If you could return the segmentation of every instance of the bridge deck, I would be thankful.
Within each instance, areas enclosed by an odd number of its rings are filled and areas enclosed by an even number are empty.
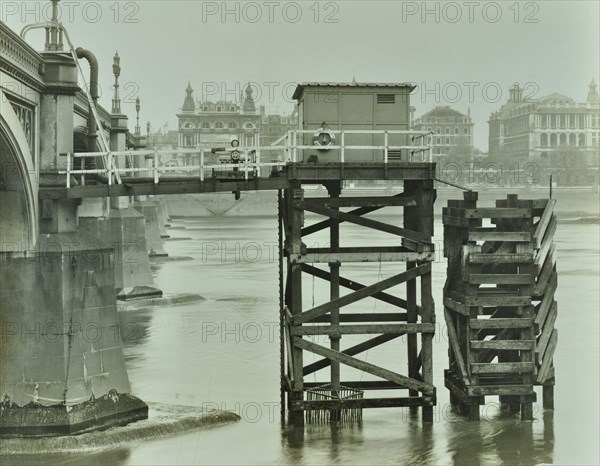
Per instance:
[[[292,180],[308,184],[319,184],[329,181],[360,180],[435,180],[435,163],[396,162],[382,163],[324,163],[323,164],[303,163],[288,163],[283,169],[268,176],[259,177],[251,175],[245,180],[243,172],[216,172],[213,177],[201,180],[200,176],[187,175],[171,176],[162,175],[158,184],[150,177],[122,178],[122,183],[109,185],[97,182],[93,184],[89,180],[85,186],[77,185],[69,187],[53,185],[45,185],[41,180],[39,194],[40,199],[109,197],[145,195],[162,195],[264,190],[275,190],[289,188]]]

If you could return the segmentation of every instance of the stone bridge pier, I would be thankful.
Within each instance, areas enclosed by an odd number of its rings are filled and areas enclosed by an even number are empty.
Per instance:
[[[150,265],[150,257],[156,255],[155,250],[160,247],[161,255],[167,255],[162,249],[162,241],[158,232],[159,226],[156,205],[147,217],[130,200],[128,196],[108,199],[85,199],[79,209],[79,228],[99,238],[107,238],[115,250],[115,286],[118,299],[125,300],[146,297],[162,297],[162,291],[155,287]],[[123,152],[127,149],[128,117],[122,113],[119,93],[120,59],[116,53],[113,65],[115,95],[110,116],[111,126],[109,137],[110,150]],[[132,138],[134,150],[145,148],[145,139],[137,132]],[[128,162],[122,155],[117,162],[120,167],[126,167]],[[94,143],[95,147],[86,149],[92,153],[98,146]]]
[[[78,199],[38,200],[38,186],[65,182],[57,172],[61,164],[59,153],[73,152],[74,95],[79,91],[75,64],[70,54],[61,52],[54,41],[54,49],[38,54],[4,25],[0,24],[4,46],[10,44],[9,52],[18,50],[18,54],[2,54],[1,85],[2,110],[0,118],[0,326],[0,434],[6,436],[45,436],[77,433],[147,418],[147,405],[132,394],[123,354],[115,292],[115,251],[113,245],[78,227]],[[22,98],[8,85],[20,75],[10,72],[21,57],[27,57],[29,63],[40,62],[37,91],[22,99],[35,110],[36,122],[30,127],[24,126],[13,103]],[[32,144],[31,132],[37,132]]]

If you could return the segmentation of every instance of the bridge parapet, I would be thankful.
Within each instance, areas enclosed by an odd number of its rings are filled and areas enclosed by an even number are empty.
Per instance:
[[[43,73],[45,68],[44,59],[41,54],[36,51],[15,33],[7,27],[4,23],[0,22],[0,62],[2,71],[36,89],[40,91],[44,85]]]

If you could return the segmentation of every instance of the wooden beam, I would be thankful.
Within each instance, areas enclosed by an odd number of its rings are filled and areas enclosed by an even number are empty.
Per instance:
[[[400,324],[370,324],[348,325],[315,325],[293,326],[291,328],[292,335],[296,336],[307,335],[344,335],[381,334],[391,334],[400,335],[414,333],[435,333],[435,324],[431,323],[402,323]]]
[[[476,208],[474,209],[465,209],[465,217],[474,219],[483,218],[529,218],[531,215],[531,209],[509,208]]]
[[[470,316],[470,311],[469,307],[468,307],[463,304],[448,297],[444,297],[443,300],[444,306],[449,309],[467,317]]]
[[[513,338],[516,334],[515,329],[502,329],[492,337],[492,340],[508,340]],[[478,362],[490,362],[497,356],[497,352],[491,349],[485,349],[487,350],[482,350],[479,354]],[[481,330],[477,333],[479,337],[484,330]]]
[[[534,276],[530,274],[468,274],[468,282],[471,284],[515,284],[513,285],[522,284],[532,284],[534,280]]]
[[[556,261],[556,247],[553,243],[547,255],[541,270],[538,276],[535,284],[533,290],[533,296],[543,296],[546,288],[552,275],[556,273],[555,269]]]
[[[404,309],[407,309],[407,302],[403,299],[384,292],[380,292],[372,295],[371,297]],[[330,280],[330,274],[329,272],[313,266],[309,264],[303,264],[303,271],[324,280]],[[350,280],[340,276],[340,285],[355,291],[365,288],[367,286],[352,280]]]
[[[554,329],[554,325],[557,317],[557,303],[554,301],[549,312],[548,311],[548,316],[542,328],[542,332],[538,339],[535,352],[538,363],[541,364],[543,360],[544,355],[547,350],[547,346],[548,344]]]
[[[547,255],[550,251],[553,244],[553,238],[557,228],[557,220],[556,216],[552,216],[550,223],[546,231],[546,234],[542,241],[540,248],[537,252],[535,256],[535,264],[538,271],[540,271],[545,261]]]
[[[472,349],[477,350],[491,349],[492,350],[530,350],[534,349],[535,343],[533,340],[506,340],[495,339],[491,340],[474,340],[470,342]]]
[[[547,314],[551,307],[554,302],[554,295],[557,288],[557,278],[556,274],[553,274],[543,294],[542,300],[535,308],[535,314],[534,321],[538,328],[542,328],[546,319]]]
[[[331,223],[330,219],[302,228],[301,232],[302,236],[306,236],[317,232],[330,227]],[[382,208],[382,206],[369,206],[367,207],[362,207],[351,211],[348,213],[358,216],[370,213],[378,210]],[[405,195],[401,193],[391,197],[397,197],[399,198]],[[343,219],[339,222],[342,223]]]
[[[347,381],[343,381],[343,386],[345,387],[363,390],[406,390],[406,387],[401,387],[396,383],[384,380],[374,380],[352,381]],[[322,387],[323,382],[305,382],[305,388],[315,388]],[[323,361],[330,361],[327,359],[323,359]]]
[[[469,324],[471,328],[476,329],[488,329],[495,328],[499,329],[520,328],[525,328],[529,327],[533,325],[532,319],[524,318],[489,318],[487,319],[474,319],[470,320]]]
[[[340,363],[368,373],[387,380],[394,382],[403,387],[419,391],[426,395],[435,395],[435,388],[431,385],[410,378],[393,372],[370,363],[356,359],[350,356],[344,354],[316,344],[295,336],[294,341],[295,346],[333,360],[339,361]]]
[[[154,183],[154,177],[122,179],[124,183],[109,185],[100,183],[95,185],[75,186],[71,188],[41,185],[39,191],[39,199],[46,199],[112,197],[148,195],[244,191],[289,189],[293,183],[321,184],[325,181],[338,181],[342,179],[365,180],[382,180],[386,179],[403,180],[421,180],[426,181],[435,179],[435,163],[401,162],[391,162],[387,164],[380,162],[351,163],[350,162],[320,164],[288,163],[276,177],[264,178],[255,177],[252,173],[249,180],[243,179],[243,171],[235,179],[213,179],[207,172],[207,177],[202,181],[199,176],[186,175],[180,176],[161,175],[159,183]]]
[[[432,238],[420,232],[396,226],[344,212],[303,202],[297,204],[299,208],[303,208],[308,211],[329,217],[340,221],[344,221],[388,233],[407,238],[419,242],[429,244]]]
[[[465,218],[460,217],[456,217],[447,215],[443,215],[443,224],[446,225],[458,227],[462,227],[466,228],[470,226],[469,224],[469,220]]]
[[[417,204],[414,196],[408,196],[402,193],[394,196],[378,196],[350,197],[330,198],[326,197],[322,198],[305,198],[304,201],[305,205],[343,208],[350,207],[376,207],[380,208],[390,206],[416,206]],[[353,214],[357,216],[362,214]]]
[[[423,252],[416,252],[408,250],[407,248],[393,246],[391,247],[373,247],[351,248],[340,248],[340,252],[333,252],[328,248],[307,248],[306,253],[292,259],[296,263],[327,263],[337,261],[342,263],[373,262],[394,262],[417,261],[431,261],[435,259],[435,254],[433,251]]]
[[[535,249],[540,247],[548,226],[553,215],[555,204],[556,206],[556,199],[550,199],[547,203],[543,213],[541,217],[536,226],[535,231],[533,235],[534,245]]]
[[[340,322],[344,322],[348,323],[355,322],[405,322],[407,319],[407,313],[391,313],[382,312],[380,313],[350,313],[340,314],[339,318]],[[331,316],[327,314],[313,319],[312,318],[311,323],[331,323]]]
[[[544,383],[549,377],[550,370],[552,366],[554,352],[557,345],[558,339],[558,331],[554,329],[550,338],[543,360],[542,364],[538,372],[537,379],[537,383]]]
[[[306,311],[294,316],[294,323],[296,325],[308,322],[314,318],[325,314],[329,312],[333,309],[343,307],[373,295],[374,293],[382,291],[431,271],[431,263],[427,262],[419,266],[391,277],[382,281],[366,287]]]
[[[515,242],[527,242],[531,240],[531,234],[528,232],[503,232],[493,231],[489,232],[479,231],[469,231],[469,241],[492,241]]]
[[[467,388],[467,395],[472,396],[506,395],[525,396],[535,395],[535,392],[532,385],[519,385],[508,384],[504,385],[487,385],[471,386]]]
[[[526,306],[531,304],[531,296],[508,296],[498,293],[494,295],[488,295],[464,296],[464,304],[467,306],[485,307],[506,306]]]
[[[534,372],[534,366],[533,362],[505,362],[501,363],[471,363],[471,371],[475,374],[489,374],[512,373],[527,373]]]
[[[39,199],[56,199],[71,198],[69,199],[116,197],[146,195],[165,195],[240,191],[244,192],[262,190],[274,190],[290,188],[290,180],[283,178],[259,178],[247,180],[242,179],[226,180],[219,180],[208,178],[202,182],[198,176],[166,177],[161,176],[159,183],[154,183],[154,178],[147,178],[125,179],[122,184],[88,184],[84,186],[74,186],[70,188],[62,187],[40,187],[39,194]]]
[[[526,264],[533,261],[533,253],[526,252],[528,253],[507,253],[503,254],[491,253],[470,253],[468,259],[470,263],[489,264]]]
[[[459,369],[461,373],[460,375],[462,379],[465,386],[469,386],[470,382],[467,370],[461,350],[458,338],[456,331],[454,327],[454,322],[452,317],[447,309],[444,309],[444,313],[448,334],[450,345],[457,363]]]
[[[383,334],[351,347],[341,352],[350,356],[356,355],[387,342],[402,336],[399,334]],[[324,368],[328,367],[332,362],[328,359],[321,359],[303,368],[304,375],[308,375]],[[345,386],[349,386],[346,382]]]
[[[301,409],[306,411],[315,410],[330,410],[353,409],[378,408],[390,407],[433,406],[433,400],[429,397],[414,397],[381,398],[369,398],[320,400],[310,400],[291,402],[296,409]]]

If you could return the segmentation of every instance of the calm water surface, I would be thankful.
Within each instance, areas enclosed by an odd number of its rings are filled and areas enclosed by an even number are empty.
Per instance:
[[[443,384],[443,370],[447,365],[447,343],[441,323],[434,344],[434,382],[439,391],[434,424],[423,427],[419,415],[400,409],[365,410],[362,424],[340,428],[308,426],[305,430],[282,428],[279,419],[279,351],[277,305],[276,217],[176,219],[171,235],[192,239],[166,242],[165,248],[171,256],[190,256],[192,260],[160,263],[153,266],[157,285],[168,294],[197,292],[208,299],[198,303],[121,313],[128,370],[134,394],[147,401],[228,409],[237,412],[243,420],[236,424],[143,443],[95,455],[61,455],[32,459],[33,463],[153,465],[188,464],[530,464],[598,464],[599,362],[599,224],[560,223],[557,233],[559,284],[557,292],[559,344],[555,357],[557,380],[554,411],[545,411],[536,404],[534,422],[521,422],[515,417],[500,417],[493,402],[487,405],[480,423],[471,423],[455,416],[449,409],[448,393]],[[368,361],[405,371],[404,344],[391,342],[366,354]],[[343,266],[345,275],[369,284],[396,271],[393,264],[356,265]],[[342,227],[343,246],[372,243],[393,244],[393,237],[373,236],[369,230],[353,226]],[[325,301],[328,292],[325,283],[304,278],[304,307]],[[443,257],[434,263],[434,288],[438,321],[442,321],[440,302],[446,267]],[[356,304],[354,309],[381,311],[386,305],[369,300]],[[368,376],[349,369],[341,375],[366,380]],[[438,219],[435,238],[441,246],[442,229]],[[310,240],[322,244],[327,242],[326,236],[316,236]],[[342,341],[342,346],[353,344],[350,336]],[[304,360],[312,362],[310,354]]]

